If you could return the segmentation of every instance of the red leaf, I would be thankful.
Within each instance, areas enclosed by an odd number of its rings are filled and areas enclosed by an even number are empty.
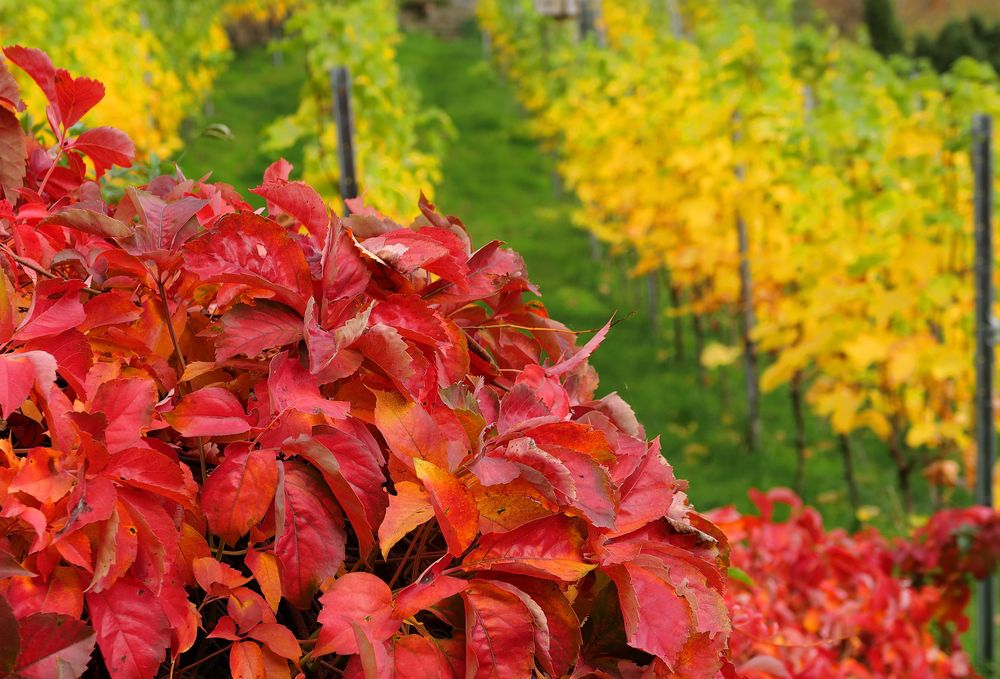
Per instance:
[[[210,530],[230,544],[234,544],[264,517],[271,505],[277,488],[279,476],[274,450],[250,450],[243,446],[229,445],[224,461],[209,475],[202,489],[202,506]]]
[[[112,679],[147,679],[155,675],[170,645],[170,632],[167,619],[152,593],[142,585],[130,579],[122,579],[102,592],[89,591],[85,596],[97,637],[97,642]]]
[[[0,548],[0,579],[15,577],[32,577],[36,575],[26,568],[9,553]]]
[[[263,176],[263,183],[274,182],[281,180],[287,181],[294,166],[283,157],[272,163],[265,170]]]
[[[674,493],[670,490],[676,485],[672,469],[660,453],[658,439],[650,447],[640,465],[621,485],[621,501],[615,523],[615,533],[624,535],[666,515],[674,499]]]
[[[0,673],[7,674],[14,670],[20,651],[22,640],[19,629],[19,624],[13,609],[5,596],[0,596]]]
[[[229,436],[250,431],[250,423],[238,399],[226,389],[221,387],[206,387],[193,392],[182,398],[172,411],[164,414],[165,419],[182,435],[188,437],[196,437]]]
[[[385,439],[392,454],[409,467],[413,466],[413,459],[424,459],[444,469],[451,469],[448,441],[443,436],[440,428],[428,412],[420,405],[393,392],[376,392],[376,404],[374,412],[375,423]]]
[[[230,652],[230,671],[232,679],[265,679],[267,675],[265,670],[263,654],[260,646],[252,642],[239,642],[232,645]]]
[[[49,354],[41,351],[29,351],[25,352],[0,355],[0,413],[5,420],[26,400],[32,388],[37,385],[44,395],[48,390],[55,381],[56,371],[56,359]]]
[[[550,375],[557,376],[565,374],[572,371],[584,362],[596,350],[606,337],[612,323],[613,318],[607,322],[584,346],[580,348],[571,356],[552,366],[546,368],[546,372]]]
[[[324,330],[317,321],[314,301],[310,299],[307,305],[305,315],[305,338],[308,349],[310,370],[313,374],[320,374],[330,366],[341,354],[347,347],[359,339],[368,327],[368,322],[371,311],[370,306],[340,326],[332,330]]]
[[[575,583],[597,566],[584,561],[583,551],[584,537],[573,520],[561,514],[536,520],[506,533],[492,533],[481,536],[478,546],[468,554],[462,564],[464,571],[493,570]]]
[[[351,485],[342,473],[338,460],[330,449],[316,440],[301,437],[283,445],[284,454],[296,454],[307,460],[320,471],[347,517],[359,540],[359,548],[364,559],[375,545],[373,529],[357,490]]]
[[[139,443],[146,429],[151,425],[153,409],[157,400],[156,384],[149,378],[120,378],[103,383],[98,388],[90,405],[89,411],[104,413],[107,418],[107,425],[105,429],[105,440],[109,452],[114,453]]]
[[[435,563],[424,572],[417,581],[400,591],[396,596],[396,615],[401,619],[406,619],[425,609],[431,608],[443,600],[461,593],[467,588],[469,581],[441,574],[449,559]]]
[[[272,412],[276,414],[292,410],[310,414],[323,414],[335,419],[341,419],[349,415],[350,403],[327,400],[320,394],[316,377],[303,368],[297,358],[290,358],[288,352],[282,352],[271,360],[268,381],[268,389]]]
[[[135,146],[131,139],[123,132],[117,129],[109,127],[96,127],[87,130],[82,133],[71,143],[70,148],[79,152],[90,158],[94,166],[97,179],[101,178],[105,172],[115,166],[126,168],[131,167],[135,152]]]
[[[215,342],[215,360],[221,362],[239,354],[250,357],[254,357],[267,350],[296,342],[303,337],[303,325],[302,318],[287,306],[259,299],[255,305],[237,305],[227,312],[221,319],[221,334]]]
[[[103,326],[129,323],[139,318],[142,312],[141,308],[135,304],[130,294],[114,291],[109,291],[93,297],[84,305],[86,319],[79,329],[84,332]]]
[[[48,335],[56,335],[80,325],[85,319],[83,304],[80,300],[80,290],[84,287],[83,282],[78,280],[47,279],[41,281],[36,285],[30,308],[23,322],[14,335],[15,340],[26,341]]]
[[[94,352],[86,336],[78,330],[69,330],[59,335],[48,336],[34,340],[24,346],[31,351],[39,350],[50,354],[56,359],[58,375],[64,379],[72,388],[78,398],[85,399],[87,395],[86,380],[89,371],[93,364]]]
[[[617,585],[620,604],[629,645],[658,657],[673,668],[687,639],[695,633],[695,619],[690,604],[677,592],[664,568],[648,568],[632,564],[603,569]]]
[[[283,591],[287,600],[299,608],[307,608],[321,583],[334,579],[344,560],[346,539],[342,517],[334,499],[325,484],[301,464],[286,462],[279,470],[279,484],[275,502],[276,539],[275,549]]]
[[[413,459],[416,474],[429,494],[436,518],[447,542],[449,553],[459,557],[471,544],[478,534],[479,513],[475,499],[470,491],[452,474],[431,463],[421,459]]]
[[[202,557],[195,560],[193,564],[193,573],[199,585],[204,591],[213,596],[224,596],[248,582],[250,578],[246,577],[239,571],[223,563],[212,557]]]
[[[440,649],[433,641],[420,635],[412,634],[399,637],[394,640],[393,650],[394,676],[400,679],[404,677],[408,679],[454,679],[455,675]]]
[[[390,550],[405,535],[434,516],[434,510],[430,503],[430,495],[415,483],[408,481],[402,481],[395,484],[396,494],[389,497],[389,502],[385,517],[378,528],[378,537],[383,558],[387,557]]]
[[[58,68],[55,73],[55,85],[56,101],[63,126],[68,129],[74,125],[99,102],[104,98],[105,88],[101,82],[85,77],[73,77],[66,71]]]
[[[0,108],[0,198],[5,198],[12,203],[16,202],[18,190],[23,187],[26,170],[25,158],[27,150],[24,133],[15,114],[5,108]],[[4,75],[7,71],[1,70],[0,76]]]
[[[122,244],[124,249],[134,255],[140,255],[163,251],[174,252],[182,245],[200,232],[201,227],[195,216],[207,203],[207,201],[188,196],[168,203],[160,197],[131,187],[126,191],[140,219],[140,225],[134,229],[132,239]]]
[[[20,46],[12,46],[2,49],[8,59],[27,73],[43,92],[50,103],[55,105],[57,100],[55,83],[56,71],[50,59],[46,53],[39,49]]]
[[[364,251],[404,274],[411,274],[420,269],[428,271],[457,284],[461,288],[465,287],[464,279],[468,272],[467,257],[464,246],[452,232],[434,227],[426,227],[417,232],[406,229],[398,229],[382,235],[364,240],[361,246]]]
[[[322,626],[313,654],[317,656],[330,653],[343,655],[360,653],[357,642],[350,625],[357,624],[374,644],[387,640],[399,629],[402,621],[393,615],[393,600],[392,593],[387,584],[377,576],[367,573],[360,572],[346,574],[336,580],[330,588],[321,598],[322,609],[318,619]]]
[[[15,674],[26,679],[48,679],[65,676],[80,676],[86,671],[95,643],[95,633],[86,623],[71,616],[49,613],[31,615],[20,622],[20,638],[26,642],[17,663]]]
[[[187,244],[184,265],[188,271],[208,282],[231,282],[247,284],[272,292],[278,300],[284,302],[301,313],[312,294],[312,284],[310,270],[303,251],[287,232],[274,222],[253,213],[239,212],[225,215],[218,220],[214,229]]]
[[[94,235],[112,238],[124,238],[131,235],[132,231],[125,223],[99,212],[93,210],[77,208],[69,208],[56,213],[44,219],[39,225],[43,226],[52,224],[66,227]]]
[[[534,649],[533,619],[530,612],[518,596],[487,581],[473,580],[464,594],[466,617],[465,623],[466,641],[466,676],[470,679],[505,679],[509,677],[530,677],[532,672]]]
[[[563,677],[578,660],[582,643],[580,619],[558,584],[532,578],[515,576],[507,579],[522,592],[529,596],[544,613],[549,640],[547,649],[539,649],[536,642],[536,652],[544,668],[548,670],[551,676]]]
[[[325,241],[330,224],[329,212],[320,195],[310,186],[300,181],[290,182],[282,178],[264,182],[264,184],[250,191],[266,199],[268,210],[272,217],[287,213],[304,226],[319,244]]]
[[[302,655],[299,644],[294,634],[285,626],[277,623],[262,623],[255,626],[248,632],[248,636],[261,642],[270,650],[279,656],[296,662]]]
[[[195,507],[198,489],[188,469],[165,455],[153,450],[136,448],[123,451],[113,456],[103,474],[122,483],[170,500],[190,509]]]

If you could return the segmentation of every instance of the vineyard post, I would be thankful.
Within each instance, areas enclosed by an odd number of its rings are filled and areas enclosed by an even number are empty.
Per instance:
[[[756,348],[752,335],[755,325],[755,318],[752,275],[750,263],[749,240],[747,225],[739,209],[736,210],[736,223],[739,264],[741,326],[745,391],[747,407],[747,446],[752,453],[760,449],[761,426],[760,419],[760,395],[758,374],[758,360]],[[735,128],[733,135],[734,146],[741,140],[739,112],[734,115]],[[741,161],[735,168],[737,182],[745,182],[746,168]]]
[[[603,32],[597,30],[594,13],[590,3],[598,0],[579,0],[578,13],[578,42],[583,43],[590,34],[596,32],[598,45],[604,47]],[[593,231],[588,230],[591,257],[593,261],[601,261],[603,257],[603,250],[601,242]],[[562,181],[557,169],[553,170],[554,186],[558,187],[557,197],[562,197]]]
[[[358,188],[354,148],[354,123],[351,104],[351,78],[348,69],[342,65],[332,69],[331,76],[334,116],[337,129],[337,144],[340,173],[340,192],[344,205],[344,216],[351,214],[346,200],[358,197]]]
[[[993,188],[992,155],[992,117],[984,115],[975,115],[972,124],[972,156],[975,178],[974,204],[975,220],[976,347],[977,388],[976,392],[977,474],[975,500],[980,505],[993,506],[992,474],[995,457],[996,439],[993,400],[994,343],[995,325],[993,314],[993,275],[994,265],[992,219]],[[978,656],[987,672],[987,676],[992,676],[995,651],[994,611],[995,607],[995,583],[992,574],[980,581],[977,596],[977,644]]]

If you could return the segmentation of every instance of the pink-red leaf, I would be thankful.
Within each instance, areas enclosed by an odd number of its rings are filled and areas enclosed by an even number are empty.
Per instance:
[[[104,98],[105,90],[103,84],[96,80],[85,77],[73,77],[66,71],[58,68],[55,73],[55,84],[56,101],[64,127],[68,129],[74,125],[99,102]]]
[[[90,405],[90,412],[101,412],[107,417],[107,425],[104,432],[105,439],[109,452],[117,452],[137,444],[152,422],[152,413],[158,397],[155,381],[142,377],[120,378],[103,383],[98,388]]]
[[[224,315],[221,322],[221,333],[215,343],[215,356],[217,361],[224,361],[239,354],[253,358],[265,350],[297,342],[303,335],[302,317],[287,306],[259,299],[255,305],[237,305]]]
[[[55,381],[56,371],[56,361],[50,354],[40,351],[30,351],[26,352],[0,355],[0,412],[3,418],[8,418],[13,411],[17,410],[27,398],[33,386],[37,385],[45,394]]]
[[[393,615],[393,600],[392,593],[387,584],[377,576],[367,573],[359,572],[347,574],[337,579],[330,588],[321,598],[322,609],[318,617],[322,627],[314,652],[315,656],[334,652],[343,655],[359,653],[357,642],[351,628],[351,622],[359,625],[369,639],[377,643],[388,639],[400,628],[401,620]]]
[[[15,675],[27,679],[48,679],[55,677],[82,675],[89,664],[96,637],[94,631],[84,622],[71,616],[51,613],[39,613],[26,618],[20,622],[20,633],[23,644],[23,649],[18,659]]]
[[[274,450],[251,450],[231,445],[224,460],[209,476],[202,489],[202,505],[210,530],[230,544],[234,544],[264,517],[271,505],[278,485],[279,473]]]
[[[239,400],[229,391],[221,387],[207,387],[193,392],[182,398],[175,408],[164,416],[167,420],[182,436],[194,437],[229,436],[249,431],[250,423]]]
[[[55,83],[56,71],[48,55],[40,49],[25,47],[17,45],[3,48],[6,57],[30,76],[43,92],[51,104],[55,105],[57,101]]]
[[[311,295],[312,285],[310,270],[302,250],[287,232],[274,222],[253,213],[239,212],[225,215],[219,219],[214,229],[187,244],[184,265],[191,273],[207,281],[242,283],[270,291],[275,297],[301,313]]]
[[[461,566],[467,571],[492,570],[570,582],[578,581],[595,568],[596,564],[587,563],[584,558],[583,547],[585,539],[576,522],[562,514],[536,520],[506,533],[493,533],[482,535],[478,544],[466,557]]]
[[[473,580],[463,595],[465,603],[466,661],[466,676],[470,679],[505,679],[509,677],[530,677],[533,663],[534,647],[533,619],[530,612],[518,596],[487,581]]]
[[[124,578],[102,592],[89,591],[85,596],[94,628],[97,634],[97,642],[112,679],[147,679],[155,675],[171,643],[168,620],[151,592],[133,579]]]
[[[438,645],[432,640],[420,635],[412,634],[395,638],[393,647],[394,679],[455,679],[455,675]]]
[[[350,484],[341,471],[340,464],[332,451],[317,440],[302,437],[284,445],[283,449],[286,454],[296,454],[307,460],[320,471],[347,517],[359,540],[359,547],[363,556],[367,556],[375,544],[373,530],[357,490]]]
[[[320,195],[310,186],[300,181],[289,182],[283,179],[277,179],[270,181],[266,181],[260,186],[250,191],[266,199],[268,210],[272,215],[288,214],[305,227],[318,243],[324,243],[330,223],[330,217],[327,208]]]
[[[280,478],[275,504],[275,518],[277,530],[275,548],[284,595],[291,604],[306,609],[319,586],[335,577],[344,560],[346,539],[342,516],[330,491],[317,475],[301,464],[286,462],[280,469]]]
[[[110,169],[115,166],[122,167],[130,167],[135,154],[135,146],[131,139],[123,132],[117,129],[109,127],[97,127],[86,130],[75,139],[70,147],[90,158],[94,166],[97,178],[101,177]]]
[[[25,341],[49,335],[56,335],[80,325],[85,319],[84,309],[80,297],[80,292],[84,286],[82,281],[78,280],[47,279],[41,281],[36,285],[28,313],[13,337],[18,340]]]

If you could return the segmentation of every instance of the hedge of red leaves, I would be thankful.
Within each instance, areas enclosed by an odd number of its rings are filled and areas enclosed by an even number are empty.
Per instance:
[[[4,429],[0,457],[0,672],[26,677],[102,675],[101,663],[114,679],[163,676],[309,677],[712,677],[724,670],[730,624],[722,593],[721,533],[689,507],[680,484],[623,401],[614,395],[595,400],[596,375],[586,360],[608,331],[604,328],[583,346],[534,299],[520,256],[493,242],[473,252],[462,224],[421,202],[423,217],[407,229],[361,205],[343,222],[280,160],[254,191],[268,206],[256,213],[230,186],[166,175],[127,189],[119,202],[106,203],[94,178],[131,161],[132,145],[119,131],[98,128],[75,136],[74,126],[104,95],[100,83],[56,69],[40,51],[9,47],[5,56],[33,79],[48,98],[46,144],[21,132],[18,89],[7,68],[0,69],[0,393]]]
[[[734,625],[730,641],[734,664],[746,679],[793,677],[797,679],[954,678],[977,676],[960,644],[959,633],[969,627],[965,614],[973,576],[979,577],[996,568],[1000,547],[1000,521],[996,512],[984,507],[940,511],[910,539],[889,542],[871,528],[851,536],[840,530],[825,531],[819,514],[785,489],[750,493],[759,515],[742,516],[730,507],[710,514],[730,538],[732,571],[726,597]],[[776,505],[787,505],[791,513],[786,520],[775,519]]]

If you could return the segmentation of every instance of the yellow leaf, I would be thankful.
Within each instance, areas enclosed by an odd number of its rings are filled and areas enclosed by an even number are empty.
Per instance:
[[[730,365],[736,361],[742,353],[739,347],[724,345],[716,342],[712,342],[706,346],[701,355],[701,364],[707,368],[712,369],[724,366]]]

